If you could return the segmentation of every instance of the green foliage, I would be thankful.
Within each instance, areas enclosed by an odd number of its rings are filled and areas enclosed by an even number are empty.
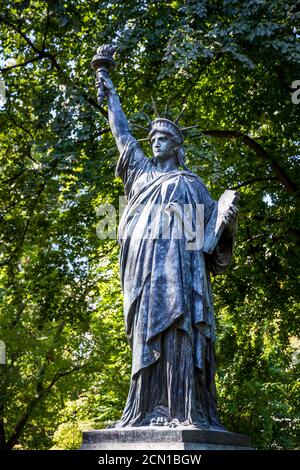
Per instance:
[[[173,117],[187,104],[180,123],[184,126],[198,124],[186,137],[188,166],[203,178],[216,199],[227,188],[237,188],[241,193],[239,227],[233,264],[228,274],[213,280],[218,337],[217,347],[219,404],[221,419],[229,429],[250,434],[254,446],[264,448],[299,448],[299,367],[293,347],[299,337],[299,295],[297,290],[300,234],[299,219],[299,145],[298,130],[299,106],[291,102],[291,82],[300,78],[299,13],[295,2],[279,0],[223,1],[140,0],[89,2],[81,0],[16,1],[1,0],[0,19],[0,66],[6,89],[6,102],[0,109],[0,239],[0,339],[6,341],[7,365],[1,367],[0,400],[0,448],[46,449],[79,447],[79,430],[86,426],[103,427],[120,416],[128,390],[130,371],[130,353],[124,330],[116,240],[98,240],[96,233],[98,219],[95,209],[103,202],[117,203],[123,188],[113,175],[117,152],[103,112],[96,103],[93,72],[89,64],[97,46],[111,41],[117,44],[117,66],[113,77],[136,137],[146,137],[137,125],[145,125],[141,111],[151,114],[150,95],[155,97],[161,112],[168,103]]]

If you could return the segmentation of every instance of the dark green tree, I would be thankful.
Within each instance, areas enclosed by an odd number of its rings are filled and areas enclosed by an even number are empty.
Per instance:
[[[99,240],[95,231],[99,220],[95,210],[102,202],[117,205],[123,186],[113,177],[117,152],[108,128],[105,110],[97,104],[90,62],[98,45],[111,42],[117,45],[117,67],[113,77],[137,138],[146,137],[140,127],[146,125],[142,112],[152,113],[150,95],[154,97],[161,113],[168,104],[173,118],[186,106],[180,122],[185,126],[198,124],[186,138],[188,166],[204,179],[214,197],[218,198],[226,187],[241,191],[239,226],[233,265],[227,275],[213,280],[218,328],[218,388],[221,419],[228,429],[249,434],[254,445],[263,448],[295,448],[299,443],[299,311],[299,175],[299,106],[292,101],[292,83],[300,79],[299,2],[287,0],[215,1],[196,0],[184,1],[142,0],[86,2],[82,0],[1,0],[0,19],[0,65],[6,96],[0,109],[0,238],[0,339],[6,343],[7,365],[1,366],[0,399],[0,448],[44,449],[52,447],[54,432],[65,422],[78,428],[88,421],[99,427],[119,417],[126,398],[129,376],[130,356],[124,332],[120,286],[118,278],[118,248],[115,240]],[[73,441],[67,447],[77,447]]]

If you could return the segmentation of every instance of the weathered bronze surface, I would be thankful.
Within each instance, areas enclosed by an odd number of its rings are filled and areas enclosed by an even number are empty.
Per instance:
[[[107,96],[109,124],[120,153],[115,173],[122,178],[128,203],[119,225],[120,263],[126,329],[132,352],[132,366],[131,383],[127,402],[122,417],[115,427],[164,426],[191,426],[203,429],[223,429],[219,421],[216,409],[215,377],[215,321],[210,276],[223,273],[230,263],[236,224],[238,194],[227,190],[219,201],[213,200],[202,180],[185,166],[182,132],[176,123],[164,118],[158,118],[151,122],[149,138],[152,146],[153,158],[146,157],[139,144],[132,135],[114,86],[108,74],[112,58],[110,54],[110,59],[96,58],[93,63],[97,71],[97,86],[101,100]]]

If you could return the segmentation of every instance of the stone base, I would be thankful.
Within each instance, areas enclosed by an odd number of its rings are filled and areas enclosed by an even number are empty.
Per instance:
[[[150,427],[122,428],[116,428],[83,432],[83,440],[81,450],[189,450],[193,451],[198,450],[251,450],[250,438],[245,435],[218,430],[202,430],[191,426],[187,427],[183,426],[179,426],[175,428],[163,427]]]

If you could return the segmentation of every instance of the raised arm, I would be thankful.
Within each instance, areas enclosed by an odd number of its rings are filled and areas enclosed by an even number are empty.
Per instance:
[[[119,97],[111,80],[106,74],[100,75],[100,80],[96,79],[96,86],[103,86],[105,94],[107,98],[108,102],[108,112],[109,124],[113,135],[116,141],[117,147],[121,154],[128,140],[131,136],[129,125],[121,106]]]

